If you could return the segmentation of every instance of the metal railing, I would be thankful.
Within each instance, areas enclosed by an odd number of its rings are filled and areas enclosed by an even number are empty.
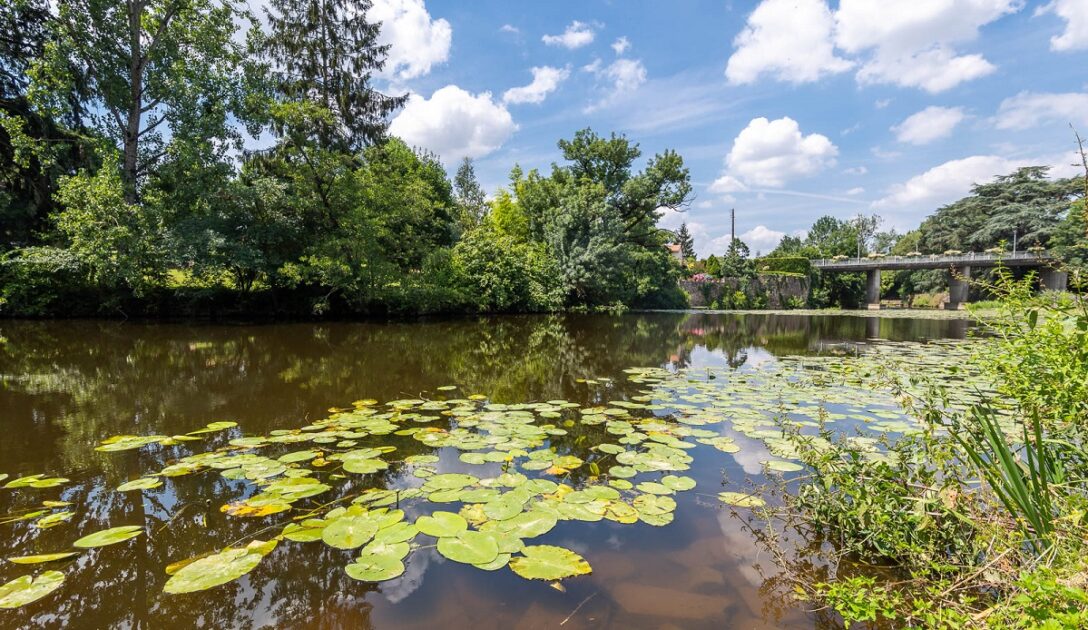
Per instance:
[[[973,264],[991,266],[1001,262],[1037,262],[1042,265],[1055,259],[1048,251],[1034,252],[1022,252],[984,253],[973,252],[962,254],[949,255],[943,254],[926,254],[915,256],[888,256],[818,259],[811,260],[811,264],[817,268],[835,268],[875,267],[903,265],[932,265],[936,267]]]

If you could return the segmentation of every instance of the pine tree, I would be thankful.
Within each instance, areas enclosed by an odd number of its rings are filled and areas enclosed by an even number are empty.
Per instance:
[[[313,102],[332,114],[332,124],[321,125],[315,139],[327,147],[341,147],[354,150],[382,139],[387,127],[386,116],[405,102],[407,95],[391,96],[380,93],[369,85],[372,73],[382,69],[390,46],[378,44],[381,24],[367,21],[366,15],[372,4],[371,0],[271,0],[266,13],[271,32],[265,44],[265,57],[272,62],[279,81],[279,89],[288,99]]]
[[[482,220],[487,208],[486,195],[475,174],[473,163],[470,158],[465,157],[458,169],[453,182],[455,195],[461,214],[462,223],[467,229],[476,225]]]
[[[693,259],[697,257],[694,248],[694,240],[687,228],[686,223],[682,223],[681,227],[677,234],[678,243],[681,247],[682,254],[685,259]]]

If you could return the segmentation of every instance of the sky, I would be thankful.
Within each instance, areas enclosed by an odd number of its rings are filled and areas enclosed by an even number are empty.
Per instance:
[[[390,131],[410,144],[435,152],[451,172],[463,157],[472,157],[482,184],[491,195],[507,183],[511,167],[547,169],[562,159],[555,142],[586,126],[601,134],[620,133],[640,145],[645,160],[668,148],[680,153],[690,171],[695,197],[687,209],[665,212],[659,225],[673,230],[686,221],[700,256],[723,252],[728,245],[730,208],[736,209],[738,235],[756,252],[768,253],[784,234],[800,234],[820,216],[881,215],[884,229],[909,230],[940,206],[968,194],[972,185],[1029,164],[1051,165],[1055,175],[1075,176],[1076,148],[1070,122],[1088,136],[1088,0],[826,0],[699,1],[599,0],[528,2],[496,0],[376,0],[368,17],[382,21],[382,41],[391,45],[388,62],[375,84],[384,91],[411,94],[405,107],[392,118]]]

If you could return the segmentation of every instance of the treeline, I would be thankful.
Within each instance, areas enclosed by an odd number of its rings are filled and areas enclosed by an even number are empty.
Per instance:
[[[0,8],[0,314],[20,316],[129,315],[337,315],[471,311],[538,311],[684,305],[676,280],[680,271],[664,246],[674,236],[656,226],[659,208],[683,206],[691,195],[688,171],[674,151],[656,155],[637,171],[638,145],[619,135],[601,136],[588,129],[558,143],[565,162],[544,173],[512,167],[509,185],[488,201],[467,159],[451,182],[438,158],[387,135],[387,122],[406,97],[380,93],[370,77],[382,69],[388,48],[377,43],[381,24],[366,22],[367,2],[271,0],[261,21],[235,0],[70,0],[12,0]],[[268,148],[252,149],[255,136],[274,139]]]
[[[1066,267],[1075,272],[1088,270],[1088,209],[1084,200],[1088,192],[1088,171],[1085,177],[1048,179],[1048,167],[1030,166],[973,187],[970,195],[938,209],[915,229],[902,234],[894,230],[880,231],[882,219],[877,215],[839,219],[830,215],[817,219],[804,236],[786,236],[768,256],[751,262],[746,244],[736,239],[724,256],[695,260],[694,254],[686,254],[688,274],[704,273],[711,277],[748,277],[759,271],[811,273],[810,308],[833,306],[856,309],[865,302],[865,274],[836,273],[824,275],[797,265],[800,259],[872,257],[978,252],[999,252],[1047,250],[1057,255]],[[900,271],[882,274],[882,295],[907,300],[916,294],[947,291],[947,274],[943,271]],[[688,231],[682,227],[681,238]]]

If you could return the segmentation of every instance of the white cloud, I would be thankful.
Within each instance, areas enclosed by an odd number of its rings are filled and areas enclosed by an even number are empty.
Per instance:
[[[558,68],[545,66],[531,68],[533,79],[529,85],[508,89],[503,95],[503,101],[507,103],[541,103],[548,94],[556,90],[561,82],[567,79],[570,73],[569,68]]]
[[[611,47],[617,55],[622,55],[630,48],[631,44],[626,36],[622,36],[615,40],[611,46]]]
[[[727,194],[747,191],[748,187],[742,182],[736,178],[730,175],[723,175],[710,184],[708,188],[708,192],[719,194]]]
[[[999,129],[1025,129],[1037,126],[1042,123],[1054,121],[1088,126],[1088,93],[1034,93],[1025,91],[1002,101],[995,117],[995,126]]]
[[[814,81],[826,75],[846,71],[852,67],[852,63],[835,55],[832,40],[833,18],[824,0],[763,0],[749,16],[745,28],[734,40],[735,51],[728,61],[725,74],[731,84],[744,84],[754,82],[763,73],[771,74],[779,80],[797,83]]]
[[[507,33],[516,34],[520,33],[520,29],[515,26],[511,24],[505,24],[500,27],[500,31]]]
[[[887,99],[880,99],[874,102],[874,106],[878,109],[884,109],[890,105],[893,100],[889,98]]]
[[[930,106],[910,116],[900,123],[890,128],[896,135],[898,141],[918,145],[923,145],[948,136],[952,131],[964,118],[963,109],[959,107],[953,108]]]
[[[634,91],[647,81],[647,71],[641,60],[620,58],[605,66],[597,59],[582,68],[583,71],[593,74],[599,79],[608,83],[607,94],[599,100],[591,104],[585,109],[588,113],[606,106],[612,103],[621,97]]]
[[[833,14],[825,0],[763,0],[750,15],[746,27],[734,40],[735,51],[729,60],[725,76],[733,83],[750,83],[766,72],[779,80],[797,83],[810,82],[860,65],[856,78],[860,84],[892,84],[907,87],[917,87],[935,93],[993,72],[996,68],[980,54],[959,54],[953,46],[975,40],[981,27],[1022,8],[1023,0],[842,0]]]
[[[951,45],[974,40],[977,36],[979,28],[1021,8],[1023,0],[937,0],[888,2],[884,0],[843,0],[835,14],[835,41],[838,47],[852,54],[871,54],[859,71],[857,78],[860,83],[888,83],[908,87],[919,87],[930,92],[939,92],[992,72],[996,68],[980,55],[958,55]]]
[[[413,93],[402,110],[390,124],[389,133],[405,140],[408,144],[424,148],[438,154],[448,166],[464,157],[479,158],[496,150],[518,129],[510,114],[503,105],[494,102],[489,91],[474,95],[454,85],[448,85],[432,93],[430,100]]]
[[[782,187],[791,179],[814,174],[834,164],[838,149],[826,136],[816,133],[803,135],[797,122],[787,116],[770,122],[765,116],[754,119],[738,134],[726,159],[727,170],[726,177],[732,176],[749,185],[773,187]],[[725,185],[724,176],[711,186]]]
[[[1030,163],[1023,160],[1013,160],[993,155],[978,155],[946,162],[913,177],[903,183],[894,185],[886,196],[874,202],[873,208],[913,207],[931,210],[966,196],[974,184],[988,182],[996,176],[1010,173],[1019,167]]]
[[[433,66],[448,60],[452,37],[452,28],[446,19],[432,20],[422,0],[375,0],[367,15],[368,21],[380,21],[382,25],[378,43],[391,45],[382,75],[404,81],[428,74]]]
[[[773,250],[785,235],[785,233],[768,228],[761,224],[737,236],[747,245],[753,254],[757,251],[767,252]],[[728,246],[728,237],[726,237],[726,246]]]
[[[1084,49],[1088,48],[1088,3],[1083,0],[1054,0],[1048,4],[1037,9],[1035,13],[1036,16],[1047,13],[1052,13],[1065,20],[1066,26],[1063,34],[1052,37],[1050,41],[1052,51],[1066,51]]]
[[[576,49],[592,43],[595,37],[595,33],[591,25],[575,20],[569,25],[561,35],[543,35],[542,40],[546,45],[561,46],[570,49]]]
[[[867,167],[863,165],[859,166],[845,169],[843,171],[844,174],[855,175],[865,175],[868,171]]]
[[[865,191],[865,189],[861,187],[855,187],[846,191],[846,195],[851,196],[862,195]]]

